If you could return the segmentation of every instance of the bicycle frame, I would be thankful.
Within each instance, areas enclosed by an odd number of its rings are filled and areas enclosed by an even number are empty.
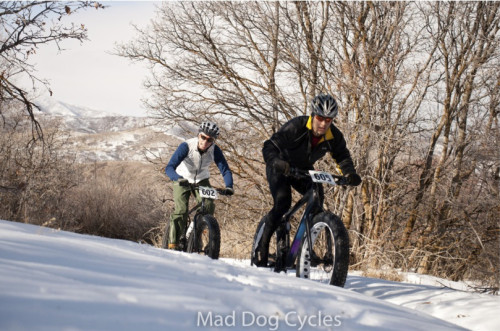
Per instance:
[[[185,235],[187,239],[192,231],[194,231],[194,235],[196,239],[196,223],[199,216],[204,214],[205,212],[205,199],[207,198],[202,197],[200,202],[195,205],[188,213],[188,218],[196,209],[196,212],[191,221],[188,228],[186,228]],[[195,197],[196,195],[196,190],[199,189],[199,185],[192,185],[191,183],[190,188],[191,188],[191,192]]]
[[[311,212],[315,202],[319,197],[318,184],[312,182],[311,187],[303,196],[283,217],[283,224],[285,227],[285,244],[286,250],[285,265],[286,269],[292,267],[300,250],[301,244],[305,234],[305,239],[308,240],[308,248],[310,254],[312,248],[310,235],[310,226]],[[302,216],[293,241],[290,247],[289,243],[290,225],[290,218],[306,203],[306,208]]]
[[[201,201],[188,211],[188,218],[190,219],[189,215],[191,215],[196,209],[196,212],[191,221],[188,228],[186,228],[185,237],[188,238],[191,232],[194,231],[194,238],[197,238],[196,235],[197,224],[198,218],[206,213],[205,208],[205,202],[207,198],[201,196]],[[200,189],[200,185],[196,184],[190,184],[191,193],[196,197],[196,190]],[[216,188],[212,188],[218,193],[222,195],[226,195],[222,189]]]
[[[277,255],[280,255],[276,262],[281,264],[278,268],[291,268],[296,260],[301,248],[302,241],[307,239],[309,256],[313,256],[312,251],[313,247],[310,234],[312,217],[312,210],[315,206],[317,201],[319,201],[319,188],[321,184],[313,181],[307,191],[302,197],[283,217],[283,221],[277,231]],[[292,244],[290,246],[290,218],[305,205],[306,206],[293,240]],[[295,177],[302,176],[307,177],[309,174],[297,169],[292,169],[291,172]],[[340,181],[336,185],[342,185],[345,178],[341,176],[336,176],[332,175],[332,178]],[[285,240],[284,247],[280,247],[279,242],[284,239]]]
[[[302,182],[308,184],[306,190],[300,199],[283,215],[277,228],[270,224],[269,213],[261,219],[255,231],[251,254],[251,264],[260,267],[274,267],[274,272],[279,272],[294,268],[297,277],[308,278],[322,282],[328,281],[330,285],[343,287],[346,281],[349,263],[349,236],[341,219],[333,213],[324,209],[322,203],[322,184],[345,186],[349,184],[347,177],[335,175],[325,171],[293,169],[286,175],[298,179],[310,177],[310,182]],[[290,245],[291,219],[302,207],[304,210],[294,236],[292,243]],[[276,246],[270,247],[264,240],[270,240],[263,234],[270,235],[276,242]],[[268,229],[271,233],[265,233],[267,226],[273,227]]]

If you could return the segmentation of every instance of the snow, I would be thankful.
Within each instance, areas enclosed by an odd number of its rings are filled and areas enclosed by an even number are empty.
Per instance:
[[[249,266],[247,261],[224,259],[216,261],[202,256],[164,250],[143,244],[66,232],[37,226],[0,220],[0,330],[202,330],[206,329],[241,330],[460,330],[460,326],[474,330],[500,330],[500,321],[496,316],[500,302],[497,296],[458,291],[432,285],[393,282],[350,274],[345,288],[334,287]]]
[[[451,289],[438,284],[448,282],[442,279],[435,279],[434,285],[423,285],[407,283],[399,283],[378,279],[370,279],[351,275],[348,280],[346,287],[353,291],[377,298],[402,306],[424,312],[428,314],[472,330],[499,330],[500,322],[493,317],[500,307],[500,298],[497,296],[476,293],[468,291],[457,290],[456,288],[460,287],[467,288],[463,283],[457,284]],[[427,276],[413,274],[414,281],[426,282]]]

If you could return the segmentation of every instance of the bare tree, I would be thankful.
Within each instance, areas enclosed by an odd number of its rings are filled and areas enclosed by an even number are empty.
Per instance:
[[[339,30],[337,34],[332,34],[331,48],[335,50],[328,58],[331,76],[335,77],[334,82],[340,92],[346,114],[341,114],[339,124],[349,135],[353,153],[358,161],[357,169],[362,173],[364,179],[360,192],[362,210],[355,210],[356,191],[349,192],[348,202],[344,210],[344,222],[352,227],[356,234],[354,244],[363,247],[369,239],[374,247],[380,245],[381,240],[395,227],[396,221],[390,211],[407,192],[408,178],[400,175],[408,161],[412,159],[411,147],[413,136],[420,130],[419,126],[421,119],[420,110],[430,87],[437,81],[432,76],[432,70],[435,66],[433,55],[436,49],[436,44],[428,43],[425,30],[414,22],[423,19],[413,4],[402,2],[391,2],[377,3],[367,2],[353,3],[335,2],[335,10],[338,14],[335,19]],[[370,249],[360,256],[375,256]],[[371,259],[376,264],[378,259]]]
[[[442,140],[442,149],[431,179],[429,197],[430,204],[425,221],[426,226],[419,239],[415,252],[425,249],[426,252],[419,264],[419,271],[428,272],[435,261],[439,260],[438,255],[448,260],[455,245],[462,245],[457,236],[463,230],[461,211],[465,208],[457,203],[464,185],[476,171],[477,157],[469,132],[471,123],[483,117],[480,113],[489,112],[489,107],[484,107],[482,103],[492,97],[485,90],[485,86],[480,84],[482,78],[491,74],[491,61],[498,57],[500,22],[498,3],[475,2],[458,5],[454,3],[436,3],[432,6],[433,16],[437,17],[437,31],[432,34],[438,41],[440,64],[444,70],[443,85],[442,118],[434,136],[439,136]],[[450,229],[455,229],[455,236],[448,236]],[[429,234],[436,233],[438,240]],[[493,81],[498,81],[497,73]]]
[[[145,61],[151,65],[151,76],[146,84],[153,95],[146,103],[153,114],[166,123],[192,129],[203,120],[214,119],[227,129],[219,143],[228,153],[231,165],[238,177],[237,186],[245,196],[226,206],[232,220],[257,220],[269,206],[267,187],[261,153],[262,144],[285,120],[308,112],[307,105],[311,96],[321,91],[331,93],[339,100],[341,110],[335,123],[343,132],[364,180],[361,188],[337,191],[327,195],[326,203],[341,213],[354,238],[355,262],[372,264],[390,263],[394,266],[412,268],[424,262],[425,257],[446,256],[454,261],[467,249],[474,251],[468,258],[494,262],[495,253],[487,249],[498,239],[491,235],[491,213],[496,208],[494,191],[498,195],[498,163],[492,157],[497,149],[491,140],[481,138],[481,123],[486,126],[490,136],[498,137],[498,73],[490,74],[498,61],[498,5],[494,3],[322,2],[187,2],[162,4],[150,27],[139,31],[136,40],[120,47],[117,53],[134,61]],[[439,273],[440,259],[430,260],[425,270]],[[246,229],[236,241],[249,243],[251,230]],[[475,193],[483,203],[463,208]],[[478,241],[463,240],[476,230]],[[432,242],[448,247],[445,253],[432,246]],[[474,184],[480,171],[481,185]],[[453,216],[457,208],[463,219]],[[462,250],[456,249],[458,241],[464,245]],[[488,183],[486,177],[494,178],[494,184]],[[331,161],[320,164],[330,168]],[[447,234],[449,227],[457,231]]]
[[[145,61],[151,65],[151,77],[146,84],[152,93],[152,98],[146,103],[152,113],[166,121],[189,129],[188,123],[198,124],[207,119],[217,120],[226,130],[219,142],[228,153],[230,165],[238,177],[238,189],[246,193],[246,199],[238,202],[239,210],[249,210],[251,214],[238,216],[247,219],[260,218],[264,210],[269,208],[268,189],[265,181],[261,154],[262,142],[285,121],[300,114],[306,114],[309,97],[317,91],[325,89],[319,85],[320,61],[324,49],[320,43],[329,19],[329,6],[327,2],[313,3],[257,2],[182,2],[162,4],[158,11],[158,15],[149,28],[138,31],[139,37],[132,42],[119,48],[118,53],[133,60]],[[323,30],[318,35],[315,31],[318,25]]]
[[[75,186],[77,181],[76,167],[74,165],[74,157],[70,154],[64,153],[67,142],[67,133],[62,130],[59,121],[55,120],[48,122],[43,118],[40,125],[46,125],[44,141],[38,140],[33,141],[29,129],[31,121],[24,114],[24,105],[17,101],[11,101],[7,103],[0,102],[4,109],[4,125],[0,127],[0,198],[2,202],[0,213],[2,218],[14,221],[20,221],[28,223],[41,224],[49,219],[68,190]]]
[[[8,102],[14,100],[22,102],[28,115],[31,119],[33,136],[43,137],[39,122],[35,118],[33,110],[37,107],[31,100],[28,92],[17,84],[16,79],[21,76],[25,76],[34,83],[39,82],[46,86],[51,94],[48,83],[35,75],[35,68],[27,62],[30,55],[35,53],[40,44],[54,43],[60,48],[60,42],[66,39],[76,39],[82,41],[87,38],[87,31],[84,25],[63,25],[63,18],[81,9],[89,7],[102,8],[101,3],[90,1],[68,2],[50,1],[1,1],[0,6],[0,25],[2,29],[0,36],[1,41],[0,50],[0,101]],[[0,115],[4,121],[4,109],[0,107]]]

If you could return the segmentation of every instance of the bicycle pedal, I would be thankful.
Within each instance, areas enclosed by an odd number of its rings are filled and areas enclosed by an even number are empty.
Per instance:
[[[266,261],[262,261],[262,258],[260,252],[256,251],[255,254],[255,255],[252,259],[252,264],[258,267],[268,267],[268,263]]]

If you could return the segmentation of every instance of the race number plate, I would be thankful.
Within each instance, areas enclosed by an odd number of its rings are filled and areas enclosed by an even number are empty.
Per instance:
[[[311,170],[309,170],[309,172],[314,183],[315,182],[324,183],[334,185],[336,184],[331,174],[327,172]]]
[[[218,198],[217,193],[217,192],[214,188],[208,187],[199,187],[199,192],[201,197],[203,198],[216,199]]]

